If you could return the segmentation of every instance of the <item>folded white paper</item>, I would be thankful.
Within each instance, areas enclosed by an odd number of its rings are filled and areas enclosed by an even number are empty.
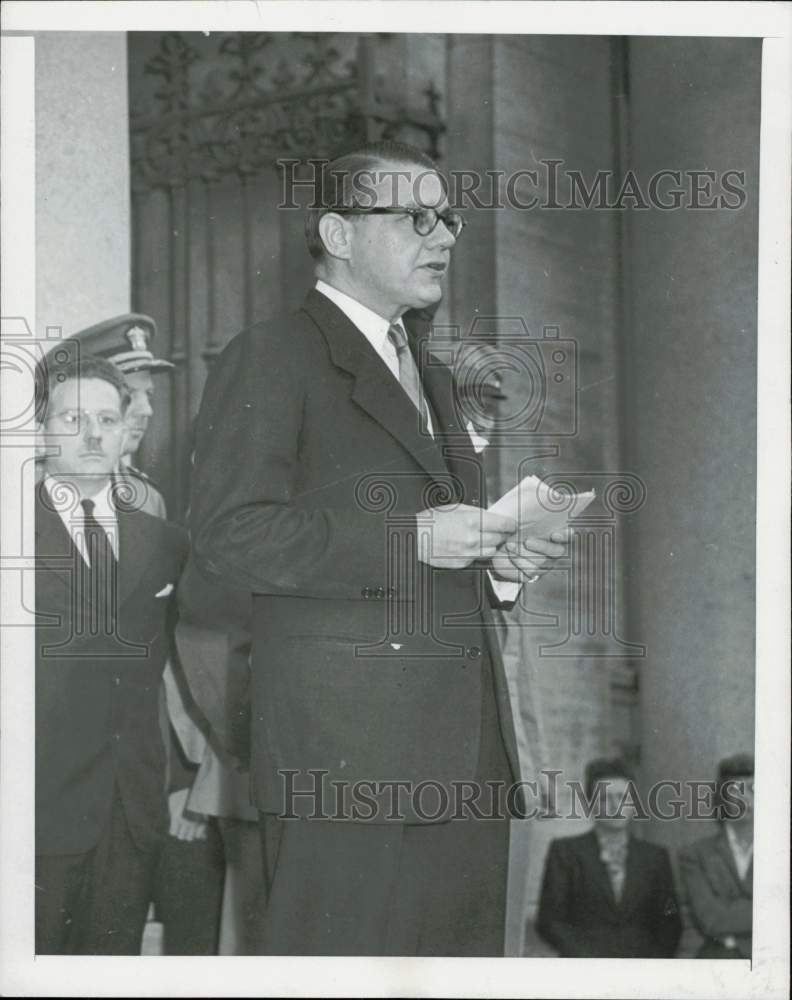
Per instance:
[[[570,518],[580,515],[596,496],[593,490],[578,494],[571,494],[567,491],[552,487],[536,476],[528,476],[488,508],[492,512],[511,517],[517,522],[520,534],[547,538],[552,532],[565,530]]]

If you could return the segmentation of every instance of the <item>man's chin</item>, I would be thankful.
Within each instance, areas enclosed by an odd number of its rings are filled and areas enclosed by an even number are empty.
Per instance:
[[[440,302],[443,296],[443,290],[442,285],[438,282],[432,281],[431,283],[421,288],[420,292],[416,295],[410,308],[415,309],[423,309],[435,305]]]
[[[109,476],[113,470],[105,458],[98,460],[84,459],[81,464],[80,475],[87,477],[102,477]]]

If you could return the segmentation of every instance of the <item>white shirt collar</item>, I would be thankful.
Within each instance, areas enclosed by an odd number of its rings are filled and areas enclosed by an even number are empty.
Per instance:
[[[319,279],[314,287],[338,306],[350,320],[364,335],[378,354],[382,356],[388,342],[387,335],[391,322],[378,314],[347,294]],[[398,325],[402,325],[401,320],[397,320]]]
[[[744,879],[747,873],[753,853],[753,841],[745,845],[738,839],[736,833],[729,823],[725,823],[725,830],[728,843],[740,877]]]
[[[62,498],[61,490],[68,490],[72,495],[72,501],[63,512],[67,515],[75,514],[82,518],[82,510],[81,503],[82,499],[91,499],[94,503],[94,514],[98,521],[102,517],[116,520],[116,510],[111,498],[111,488],[112,484],[110,476],[104,487],[94,496],[83,498],[76,487],[69,481],[68,477],[58,477],[47,474],[43,481],[49,495],[58,508],[65,507],[64,503],[59,502]]]
[[[88,560],[83,538],[84,534],[84,511],[81,505],[82,498],[76,488],[65,477],[61,479],[47,474],[42,482],[51,499],[53,508],[59,515],[71,538],[85,560]],[[111,482],[109,478],[107,483],[97,494],[90,498],[94,503],[93,515],[107,533],[116,557],[118,557],[117,512],[112,500]]]

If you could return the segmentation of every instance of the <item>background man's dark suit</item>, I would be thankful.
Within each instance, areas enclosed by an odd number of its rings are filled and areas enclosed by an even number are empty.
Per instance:
[[[164,754],[158,720],[158,694],[165,657],[165,629],[171,601],[156,594],[176,582],[186,551],[186,537],[177,527],[142,512],[118,510],[118,613],[116,635],[74,635],[75,607],[81,600],[75,569],[82,560],[43,486],[38,486],[36,510],[36,781],[37,951],[113,952],[137,932],[136,887],[124,874],[127,865],[148,870],[162,834],[167,830]],[[78,903],[78,913],[62,877],[66,865],[95,850],[113,826],[115,884],[94,887],[101,903],[95,909],[118,928],[115,937],[84,921],[89,907]]]
[[[734,951],[740,957],[750,959],[752,951],[753,865],[749,866],[745,879],[740,879],[725,833],[722,828],[716,835],[699,840],[679,853],[680,870],[693,921],[705,939],[697,956],[701,958],[717,958],[734,957]],[[727,936],[733,936],[737,946],[736,950],[725,949],[720,942]]]
[[[209,376],[198,421],[191,517],[196,565],[205,576],[253,592],[252,729],[253,800],[264,814],[284,811],[284,784],[278,769],[298,770],[297,787],[311,787],[307,769],[326,769],[328,781],[449,781],[479,777],[511,779],[518,775],[517,754],[505,677],[480,570],[434,570],[416,559],[416,512],[455,500],[484,505],[484,478],[467,433],[454,408],[451,372],[442,365],[426,366],[421,378],[432,409],[436,441],[419,432],[416,408],[360,331],[324,295],[312,290],[300,312],[255,327],[231,341]],[[296,884],[273,933],[283,950],[344,949],[331,940],[344,916],[311,932],[304,920],[291,939],[282,927],[302,909]],[[412,948],[391,931],[389,943],[375,935],[354,945],[355,951]],[[493,855],[492,885],[505,885],[505,846]],[[313,813],[316,800],[305,796],[292,802],[295,812]],[[323,907],[318,899],[303,909],[307,920]],[[486,888],[479,899],[481,924],[486,924]],[[449,953],[465,953],[465,943],[457,937]],[[423,872],[428,884],[439,877],[440,867]],[[432,899],[443,900],[443,884],[433,884]],[[501,942],[481,944],[485,954],[503,947]],[[381,822],[388,807],[387,796],[374,819]],[[429,930],[422,947],[432,950]],[[494,905],[503,920],[502,898]]]
[[[564,957],[613,957],[652,958],[673,957],[680,937],[681,927],[669,858],[666,849],[630,837],[628,843],[626,875],[620,901],[616,902],[606,867],[600,859],[598,842],[594,830],[579,836],[552,840],[546,859],[536,928],[540,935]]]

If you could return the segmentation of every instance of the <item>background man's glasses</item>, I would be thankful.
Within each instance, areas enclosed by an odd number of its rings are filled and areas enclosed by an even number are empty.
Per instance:
[[[412,208],[395,206],[387,207],[377,206],[368,208],[364,207],[342,207],[328,209],[337,214],[398,214],[411,216],[414,230],[418,235],[425,236],[430,235],[441,221],[455,239],[459,237],[466,223],[466,219],[458,212],[451,210],[440,214],[436,209],[429,207]]]
[[[105,410],[97,411],[71,409],[58,412],[52,416],[70,430],[79,431],[84,429],[90,425],[90,419],[92,415],[101,429],[109,431],[119,431],[123,425],[123,416],[116,411]]]

